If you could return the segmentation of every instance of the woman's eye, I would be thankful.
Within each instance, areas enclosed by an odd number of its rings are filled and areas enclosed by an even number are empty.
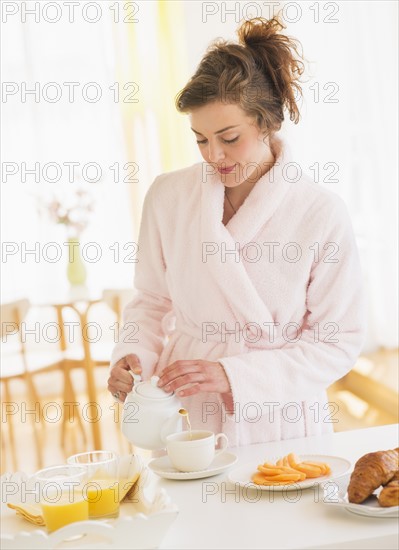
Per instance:
[[[238,135],[237,137],[230,140],[224,140],[223,139],[224,143],[230,144],[236,142],[238,139]]]
[[[231,144],[237,141],[239,137],[238,135],[237,137],[231,140],[225,140],[223,139],[222,141],[227,144]],[[208,141],[206,139],[204,140],[197,140],[197,144],[204,144]]]

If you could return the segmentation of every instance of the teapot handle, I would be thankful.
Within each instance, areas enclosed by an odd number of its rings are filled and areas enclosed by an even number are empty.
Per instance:
[[[129,369],[129,371],[128,371],[132,377],[134,381],[134,384],[138,384],[136,383],[142,382],[142,378],[140,374],[137,374],[133,373],[133,371]]]

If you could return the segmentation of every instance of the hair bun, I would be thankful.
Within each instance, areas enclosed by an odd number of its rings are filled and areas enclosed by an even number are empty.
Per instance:
[[[302,92],[299,79],[304,69],[302,58],[298,51],[299,41],[280,32],[285,27],[278,14],[269,20],[259,17],[243,21],[236,30],[240,43],[219,39],[211,43],[193,76],[176,98],[176,107],[181,112],[188,112],[211,101],[237,103],[247,115],[253,118],[260,129],[271,134],[279,130],[284,119],[284,109],[287,109],[291,120],[297,123],[300,115],[297,103],[297,95],[301,96]]]
[[[266,41],[275,37],[279,32],[285,28],[284,24],[279,20],[278,15],[269,20],[261,17],[254,18],[250,20],[244,21],[237,31],[239,42],[244,46],[254,49],[261,44],[264,45]]]
[[[304,64],[298,51],[298,41],[279,32],[286,26],[281,22],[278,14],[269,20],[259,17],[244,21],[237,31],[241,47],[247,48],[256,67],[262,71],[272,83],[282,105],[286,106],[290,114],[290,119],[296,122],[299,120],[299,112],[296,102],[296,92],[303,93],[298,80],[304,71]]]

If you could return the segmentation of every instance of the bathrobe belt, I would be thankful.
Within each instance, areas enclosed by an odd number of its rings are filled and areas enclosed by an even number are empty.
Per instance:
[[[221,346],[220,350],[221,354],[220,357],[243,354],[250,351],[281,348],[285,341],[279,339],[271,343],[269,337],[255,327],[249,325],[243,328],[236,322],[235,327],[224,327],[221,329],[214,323],[204,323],[200,326],[189,325],[181,321],[177,321],[175,329],[171,334],[177,336],[180,332],[200,342],[205,346],[215,347],[208,343],[219,343]]]

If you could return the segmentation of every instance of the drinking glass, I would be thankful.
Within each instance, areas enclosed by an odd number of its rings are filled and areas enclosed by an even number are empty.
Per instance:
[[[88,501],[89,507],[89,518],[91,519],[119,517],[119,459],[116,453],[109,451],[92,451],[77,454],[69,457],[67,460],[67,464],[78,466],[85,468],[87,475],[87,480],[84,492]]]
[[[87,475],[85,468],[69,465],[61,465],[43,469],[37,472],[34,477],[40,492],[40,503],[44,519],[48,532],[52,532],[66,525],[74,522],[87,520],[89,516],[89,508],[87,500],[84,497],[83,490]]]

